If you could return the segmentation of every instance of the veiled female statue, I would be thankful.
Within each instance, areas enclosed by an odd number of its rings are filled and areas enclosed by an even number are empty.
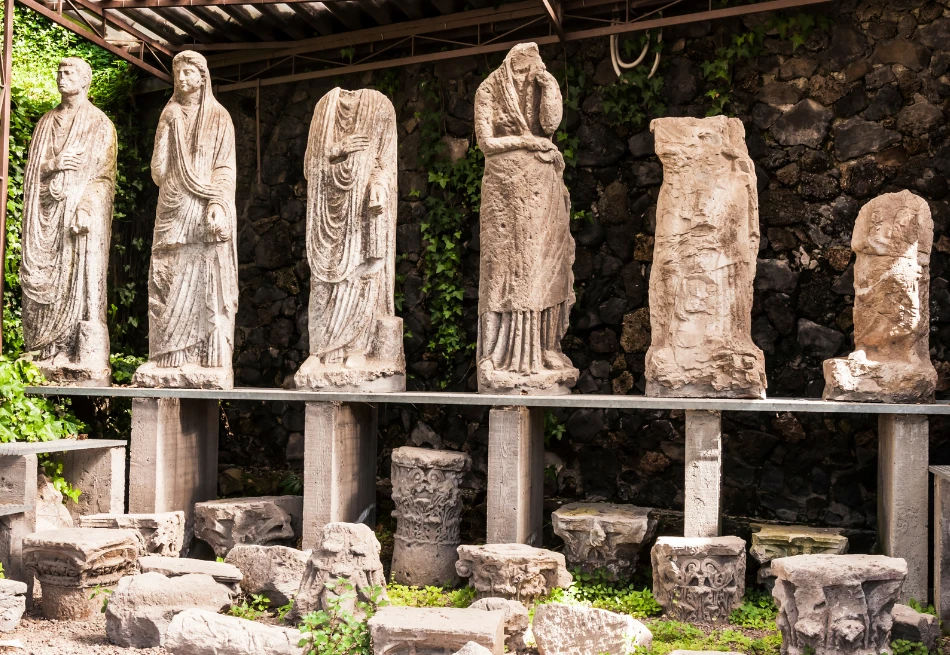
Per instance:
[[[111,381],[110,348],[106,317],[106,280],[116,169],[116,132],[111,120],[87,99],[92,76],[90,65],[79,58],[65,58],[59,65],[57,80],[62,102],[41,118],[33,134],[24,180],[24,191],[20,280],[23,293],[22,318],[26,351],[31,351],[35,362],[51,382],[109,386]]]
[[[160,187],[149,276],[149,361],[137,370],[132,383],[142,387],[229,388],[233,386],[232,358],[235,315],[238,301],[235,198],[235,139],[231,117],[214,98],[206,60],[198,53],[184,50],[173,59],[174,93],[161,115],[157,129],[151,167],[153,180]]]
[[[480,85],[475,99],[475,126],[478,143],[486,158],[480,217],[480,264],[478,362],[478,387],[480,392],[513,393],[568,393],[579,375],[559,345],[567,330],[570,311],[574,301],[573,282],[574,241],[569,230],[570,197],[563,181],[564,160],[550,138],[562,119],[562,102],[558,84],[546,68],[534,43],[515,45],[501,66]]]
[[[396,119],[393,105],[384,94],[368,89],[351,91],[335,88],[319,101],[314,111],[305,160],[305,176],[308,180],[307,251],[310,268],[309,343],[311,355],[294,377],[297,388],[378,391],[397,391],[406,389],[402,320],[394,316],[395,250],[397,187],[397,152]]]

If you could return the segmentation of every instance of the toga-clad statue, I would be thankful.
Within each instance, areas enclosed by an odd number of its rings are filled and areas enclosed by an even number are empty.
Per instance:
[[[135,386],[194,388],[233,388],[232,356],[235,318],[238,302],[235,195],[235,136],[230,114],[214,99],[206,59],[198,53],[184,50],[173,59],[174,93],[160,116],[151,164],[153,181],[160,187],[149,275],[149,360],[133,376]]]
[[[62,97],[60,104],[41,118],[33,134],[24,180],[20,281],[22,289],[22,320],[26,350],[33,353],[33,359],[49,381],[84,386],[108,386],[111,382],[110,347],[107,323],[106,282],[116,170],[116,131],[110,119],[87,99],[92,76],[91,66],[80,58],[65,58],[60,63],[56,80]]]
[[[475,131],[485,160],[480,217],[480,249],[479,326],[477,360],[478,392],[511,393],[568,393],[579,374],[561,348],[574,299],[573,282],[574,241],[570,233],[570,198],[563,181],[564,159],[550,138],[562,120],[562,101],[559,86],[542,61],[535,43],[518,44],[508,53],[501,67],[490,74],[478,88],[475,101]]]
[[[395,246],[397,190],[397,143],[395,110],[387,96],[370,89],[351,91],[334,88],[319,101],[314,111],[305,160],[305,176],[308,181],[307,225],[307,251],[310,268],[309,345],[311,354],[295,376],[296,388],[373,391],[405,391],[405,365],[402,320],[394,316]]]

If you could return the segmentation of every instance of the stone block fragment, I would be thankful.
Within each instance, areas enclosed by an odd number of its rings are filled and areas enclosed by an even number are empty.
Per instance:
[[[659,537],[651,553],[653,572],[653,595],[671,619],[686,622],[726,622],[732,610],[740,604],[745,590],[745,542],[741,538],[728,536],[708,538]]]
[[[505,616],[505,645],[509,652],[526,650],[527,646],[524,641],[524,636],[529,624],[529,614],[527,608],[520,601],[493,597],[479,599],[470,605],[470,609],[476,609],[484,611],[502,611]]]
[[[109,598],[106,610],[106,631],[111,643],[128,648],[150,648],[163,646],[169,625],[176,614],[188,609],[199,609],[217,613],[231,605],[231,590],[207,575],[191,574],[171,578],[152,572],[122,578]]]
[[[139,549],[139,537],[136,531],[90,528],[69,528],[34,533],[23,539],[23,565],[33,573],[42,585],[43,598],[42,603],[43,613],[46,618],[61,620],[87,620],[100,611],[102,598],[90,598],[92,588],[111,589],[122,577],[134,572]]]
[[[477,643],[471,641],[453,654],[455,655],[491,655],[491,651]]]
[[[297,619],[313,611],[329,609],[328,598],[341,597],[345,599],[341,607],[359,617],[363,614],[356,607],[356,601],[387,600],[384,571],[379,556],[381,548],[374,532],[365,524],[328,523],[320,532],[296,596],[291,618]]]
[[[26,608],[26,601],[27,587],[26,583],[7,579],[0,579],[0,632],[11,632],[17,628]]]
[[[387,606],[380,609],[368,622],[375,655],[442,655],[460,650],[470,642],[474,642],[490,651],[494,655],[502,655],[504,651],[504,612],[451,608],[418,608]]]
[[[140,534],[143,544],[143,554],[152,554],[168,557],[178,557],[183,546],[185,518],[183,511],[148,514],[96,514],[78,517],[79,527],[132,529]]]
[[[455,567],[461,542],[459,530],[462,508],[462,499],[459,487],[462,479],[471,466],[471,458],[466,453],[409,447],[392,450],[391,478],[393,487],[392,497],[396,507],[393,517],[397,519],[392,567],[392,575],[396,582],[411,585],[455,585],[458,580]]]
[[[289,602],[297,593],[304,575],[312,551],[302,551],[282,546],[236,545],[228,554],[224,562],[237,567],[242,572],[241,589],[246,594],[261,594],[269,599],[272,607],[282,606]]]
[[[490,544],[481,546],[463,545],[458,548],[459,560],[455,566],[460,577],[469,578],[469,586],[475,587],[478,598],[497,597],[512,599],[528,604],[547,594],[554,588],[567,588],[573,580],[566,567],[565,558],[563,554],[522,544]]]
[[[657,202],[653,272],[650,278],[650,302],[652,342],[646,356],[646,396],[677,397],[764,398],[766,383],[763,352],[753,343],[751,334],[753,286],[759,240],[758,197],[754,165],[746,150],[744,126],[738,119],[720,116],[702,119],[686,118],[660,118],[651,122],[657,153],[664,167],[664,179]]]
[[[578,568],[590,574],[598,570],[604,571],[613,580],[628,578],[635,570],[641,546],[652,538],[656,527],[656,520],[651,517],[652,509],[632,506],[604,503],[573,503],[562,506],[552,513],[553,531],[564,540],[566,561],[571,570]]]
[[[216,581],[228,587],[235,594],[239,593],[239,585],[243,578],[242,572],[234,565],[223,562],[210,561],[187,558],[179,558],[156,556],[146,556],[139,558],[139,568],[142,573],[154,572],[171,578],[181,576],[194,574],[209,575]]]
[[[275,545],[295,546],[302,533],[302,496],[265,496],[214,500],[195,504],[195,536],[210,545],[218,557],[224,557],[236,544]]]
[[[907,564],[903,559],[868,555],[837,555],[817,554],[795,556],[773,560],[771,567],[777,579],[772,593],[779,608],[777,624],[782,634],[783,655],[848,655],[891,654],[892,609],[900,596],[901,588],[907,576]]]
[[[175,615],[168,628],[164,646],[168,655],[302,655],[304,649],[298,645],[302,635],[297,630],[264,624],[200,609],[188,609]]]
[[[808,526],[790,526],[759,524],[754,523],[749,526],[753,529],[750,554],[760,565],[757,577],[759,582],[770,586],[774,578],[769,565],[772,560],[784,557],[806,554],[846,554],[848,547],[848,538],[842,535],[839,528],[816,528]]]
[[[933,222],[930,209],[925,200],[906,190],[880,196],[867,203],[860,211],[853,230],[852,248],[856,254],[854,269],[855,296],[853,313],[855,350],[845,358],[827,359],[823,365],[825,383],[823,399],[866,402],[917,403],[933,401],[938,375],[930,359],[929,345],[930,315],[929,307],[930,259],[933,240]]]
[[[892,615],[894,621],[891,636],[892,641],[897,640],[904,640],[923,643],[929,650],[933,650],[940,635],[940,627],[936,616],[919,612],[906,605],[898,603],[893,606]]]
[[[547,603],[536,606],[532,629],[540,655],[625,655],[639,648],[649,649],[652,644],[652,633],[640,622],[628,615],[583,606],[558,603]]]

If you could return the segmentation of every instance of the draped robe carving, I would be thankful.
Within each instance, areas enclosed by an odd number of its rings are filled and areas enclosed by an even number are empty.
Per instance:
[[[106,386],[111,383],[110,348],[106,317],[106,280],[116,168],[116,131],[110,119],[86,98],[91,71],[84,61],[70,58],[61,62],[60,77],[67,67],[78,78],[86,75],[84,88],[66,89],[59,80],[65,101],[42,117],[33,133],[24,180],[22,251],[20,279],[23,294],[22,315],[25,349],[34,353],[34,361],[51,382]],[[74,152],[80,161],[76,169],[63,169],[62,158]],[[72,103],[65,102],[68,94],[77,93]]]
[[[385,95],[370,89],[351,91],[335,88],[319,101],[313,115],[305,161],[305,175],[308,181],[307,250],[310,269],[309,342],[311,355],[294,377],[297,388],[333,388],[341,390],[397,391],[406,389],[402,320],[394,316],[395,244],[397,188],[396,117],[392,104]]]
[[[149,361],[136,372],[133,384],[152,387],[229,388],[234,385],[231,358],[238,295],[235,202],[235,143],[233,125],[227,112],[213,97],[207,65],[202,56],[188,50],[174,57],[176,92],[163,111],[157,129],[151,166],[153,179],[160,188],[149,277]],[[187,65],[199,71],[202,80],[186,101],[180,87],[180,69]]]
[[[513,47],[501,67],[488,76],[477,90],[475,112],[476,134],[485,159],[480,216],[480,261],[478,363],[478,387],[480,392],[517,393],[567,393],[576,382],[578,373],[561,350],[560,342],[567,330],[570,311],[574,301],[573,282],[574,241],[569,230],[570,197],[563,181],[564,160],[550,138],[560,122],[562,111],[561,96],[557,83],[541,61],[536,44],[530,43]]]

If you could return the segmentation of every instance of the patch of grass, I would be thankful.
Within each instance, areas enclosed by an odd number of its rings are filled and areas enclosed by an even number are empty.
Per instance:
[[[601,572],[589,574],[576,570],[572,572],[574,581],[568,589],[554,589],[542,602],[557,602],[571,604],[582,604],[592,607],[625,614],[640,618],[659,616],[662,612],[662,608],[656,601],[650,589],[646,588],[639,590],[632,584],[624,584],[612,582]]]
[[[779,611],[770,593],[756,590],[749,590],[746,594],[741,605],[732,611],[729,618],[731,623],[744,628],[762,630],[776,630],[775,620]]]
[[[931,651],[929,651],[925,645],[919,642],[914,642],[906,640],[894,640],[891,644],[893,655],[930,655]],[[938,651],[932,651],[935,653]]]
[[[460,589],[455,589],[433,586],[420,587],[403,585],[391,581],[387,588],[390,604],[396,606],[421,607],[443,607],[466,608],[474,602],[476,593],[474,587],[464,587]]]
[[[780,655],[781,647],[781,636],[777,631],[758,638],[748,636],[737,630],[726,628],[715,630],[707,634],[695,626],[675,621],[658,620],[650,622],[648,626],[653,634],[653,645],[648,649],[641,648],[636,651],[636,655],[665,655],[679,649],[692,650],[732,651],[745,653],[749,655]]]

